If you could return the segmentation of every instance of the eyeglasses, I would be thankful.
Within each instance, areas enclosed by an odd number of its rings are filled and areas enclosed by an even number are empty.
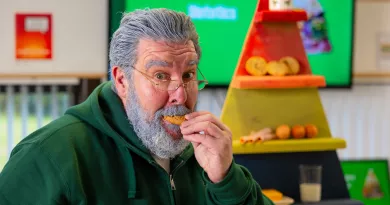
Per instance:
[[[208,83],[208,82],[203,75],[199,69],[198,70],[200,74],[204,80],[193,80],[193,79],[186,82],[182,82],[179,80],[157,80],[143,72],[133,67],[132,68],[141,74],[149,80],[158,90],[167,91],[172,91],[177,90],[182,84],[184,88],[191,89],[197,88],[197,90],[202,90]]]

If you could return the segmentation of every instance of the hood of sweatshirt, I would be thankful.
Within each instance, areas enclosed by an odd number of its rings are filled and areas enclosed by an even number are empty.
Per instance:
[[[129,178],[129,191],[128,193],[129,197],[134,197],[136,193],[136,181],[133,164],[133,161],[129,150],[133,153],[138,155],[150,163],[155,161],[153,157],[146,147],[142,143],[134,131],[133,127],[128,120],[123,104],[119,97],[112,89],[112,82],[108,81],[103,83],[94,89],[94,90],[86,100],[82,103],[69,108],[65,113],[66,114],[74,116],[88,124],[101,132],[106,136],[112,138],[116,144],[128,169]],[[189,145],[178,158],[183,161],[185,161],[193,155],[193,150],[192,145]]]

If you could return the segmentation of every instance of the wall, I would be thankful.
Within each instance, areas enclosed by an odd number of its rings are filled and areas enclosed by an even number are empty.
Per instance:
[[[390,108],[387,103],[390,102],[390,86],[370,85],[357,85],[351,90],[319,90],[324,109],[327,116],[330,128],[333,136],[345,138],[348,148],[338,151],[339,157],[343,159],[350,158],[366,158],[385,157],[390,159],[390,149],[388,148],[390,144]],[[215,115],[220,116],[222,107],[226,96],[226,89],[205,89],[200,92],[197,108],[200,110],[206,110],[211,112]]]
[[[64,1],[58,0],[0,0],[0,60],[1,64],[0,69],[0,74],[18,74],[34,74],[49,75],[54,73],[71,75],[86,74],[92,74],[105,76],[107,72],[108,38],[108,0],[68,0]],[[53,60],[25,61],[15,61],[15,12],[29,12],[34,13],[39,12],[48,13],[52,13],[53,23]]]

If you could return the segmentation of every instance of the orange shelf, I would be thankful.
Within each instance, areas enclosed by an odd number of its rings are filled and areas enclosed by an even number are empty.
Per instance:
[[[309,75],[282,76],[281,77],[277,76],[256,76],[242,75],[238,75],[233,78],[231,85],[233,88],[246,89],[274,88],[292,88],[315,87],[325,87],[326,85],[325,79],[323,76]]]
[[[306,11],[302,10],[298,10],[280,11],[276,11],[262,10],[264,11],[260,11],[256,12],[254,20],[255,23],[266,22],[293,22],[304,21],[308,19],[308,17]]]

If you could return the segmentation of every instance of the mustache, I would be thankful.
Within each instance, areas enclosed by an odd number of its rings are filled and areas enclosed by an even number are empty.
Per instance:
[[[193,111],[188,108],[182,105],[174,105],[172,106],[158,110],[155,114],[155,119],[160,119],[164,116],[169,115],[185,115],[190,113]]]

